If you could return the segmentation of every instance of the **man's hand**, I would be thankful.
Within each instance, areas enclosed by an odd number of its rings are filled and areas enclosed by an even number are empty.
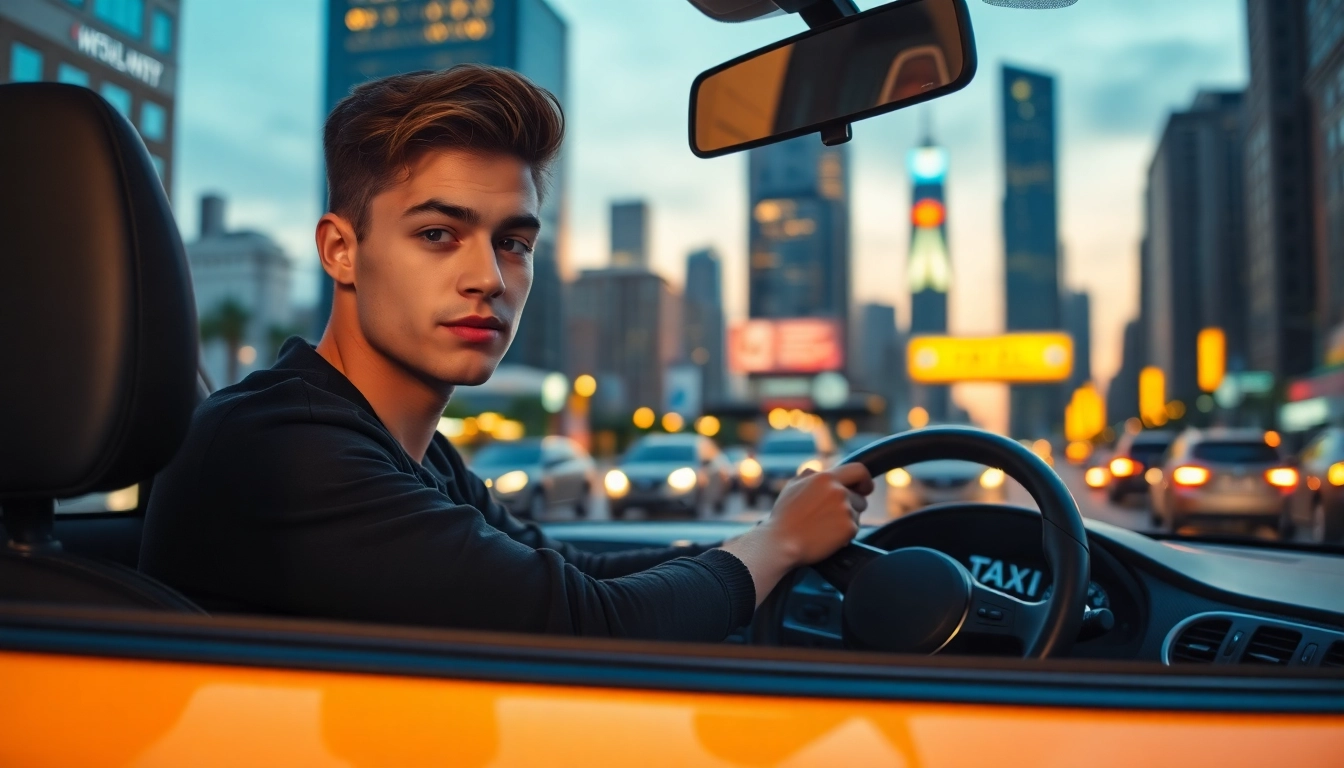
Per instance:
[[[867,507],[866,497],[875,489],[872,477],[862,464],[850,463],[822,472],[805,472],[788,484],[777,500],[769,517],[755,529],[725,543],[722,548],[742,560],[753,576],[758,606],[784,575],[794,568],[819,562],[852,540],[859,530],[859,516]]]

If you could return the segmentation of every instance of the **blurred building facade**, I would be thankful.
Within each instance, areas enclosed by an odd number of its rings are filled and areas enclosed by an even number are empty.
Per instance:
[[[176,0],[84,0],[31,0],[0,3],[0,82],[54,81],[86,87],[97,92],[138,129],[166,191],[172,192],[173,168],[180,2]]]
[[[904,336],[900,331],[894,306],[878,303],[867,303],[860,305],[852,347],[856,356],[852,369],[857,390],[882,396],[885,406],[883,411],[888,421],[886,428],[894,430],[904,430],[904,420],[910,406],[910,395],[905,360]]]
[[[1325,342],[1324,363],[1329,364],[1344,362],[1344,208],[1344,0],[1307,0],[1307,18],[1312,20],[1306,30],[1306,89],[1311,108],[1309,135],[1315,173],[1312,178],[1314,207],[1316,214],[1315,273],[1317,277],[1318,337]]]
[[[225,224],[225,200],[215,194],[202,197],[199,237],[186,246],[202,334],[202,363],[215,386],[220,387],[233,383],[252,370],[269,367],[284,339],[302,330],[295,327],[291,293],[292,265],[279,245],[267,235],[249,230],[229,231]]]
[[[636,267],[646,269],[650,267],[649,246],[650,237],[649,224],[649,207],[644,200],[613,202],[610,208],[610,243],[611,263],[612,267]]]
[[[1147,312],[1145,319],[1147,364],[1163,369],[1168,399],[1192,403],[1199,393],[1197,382],[1197,337],[1201,328],[1222,328],[1226,336],[1228,368],[1244,371],[1247,360],[1247,303],[1248,299],[1243,172],[1244,133],[1242,92],[1201,91],[1188,110],[1170,115],[1148,171],[1145,205],[1145,239],[1142,292]]]
[[[749,196],[749,317],[775,319],[810,317],[834,318],[840,322],[842,340],[847,337],[850,288],[850,244],[848,158],[845,146],[827,147],[812,135],[750,150],[748,160]]]
[[[682,326],[680,301],[663,278],[651,271],[625,267],[612,267],[607,269],[583,270],[571,287],[567,330],[572,342],[568,373],[573,377],[584,374],[594,375],[598,381],[598,390],[594,398],[594,410],[607,414],[627,414],[640,407],[662,408],[666,369],[681,357]]]
[[[1115,425],[1139,414],[1138,385],[1139,372],[1144,365],[1143,334],[1143,325],[1136,319],[1125,324],[1122,339],[1122,356],[1120,368],[1111,380],[1106,390],[1106,404],[1107,418],[1110,424]]]
[[[719,404],[727,399],[725,368],[725,320],[723,297],[721,259],[713,248],[705,248],[693,252],[687,257],[685,285],[683,297],[683,350],[692,364],[698,367],[701,373],[701,402],[709,404]]]
[[[1308,372],[1316,356],[1316,302],[1311,186],[1313,164],[1309,139],[1309,106],[1303,83],[1306,75],[1308,27],[1319,22],[1314,18],[1309,24],[1306,13],[1308,0],[1247,0],[1250,81],[1246,93],[1245,197],[1248,280],[1248,347],[1250,368],[1269,371],[1281,378]]]
[[[556,95],[564,106],[568,97],[568,33],[565,21],[543,0],[460,0],[456,2],[377,3],[354,0],[339,2],[327,2],[324,108],[327,113],[360,82],[422,69],[441,70],[461,63],[481,63],[514,69]],[[565,345],[562,283],[566,208],[564,157],[558,162],[540,212],[542,229],[534,250],[534,283],[506,362],[551,370],[564,369]],[[324,326],[330,311],[333,285],[323,273],[315,321]]]
[[[948,150],[936,145],[929,134],[920,145],[909,153],[907,166],[912,181],[911,240],[907,262],[907,277],[911,299],[911,335],[948,333],[948,296],[952,282],[952,270],[947,238],[945,185],[949,162]],[[911,385],[912,405],[923,407],[935,423],[948,421],[950,416],[950,386]],[[902,361],[902,376],[906,372]]]
[[[1085,291],[1066,290],[1061,298],[1062,327],[1073,339],[1074,362],[1072,373],[1068,385],[1070,391],[1076,389],[1092,379],[1091,359],[1092,335],[1090,295]]]
[[[1053,76],[1004,65],[1001,75],[1005,193],[1003,202],[1006,308],[1005,329],[1010,332],[1060,329],[1061,325],[1060,302],[1060,266],[1057,212],[1057,149],[1055,83]],[[1042,437],[1058,430],[1062,422],[1063,400],[1058,385],[1017,385],[1010,387],[1010,433],[1017,438]]]

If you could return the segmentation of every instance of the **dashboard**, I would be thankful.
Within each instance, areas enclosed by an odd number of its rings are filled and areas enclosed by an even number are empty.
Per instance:
[[[1115,615],[1114,627],[1101,635],[1075,644],[1069,654],[1076,658],[1155,661],[1165,663],[1257,663],[1291,667],[1344,668],[1344,552],[1311,552],[1271,546],[1161,540],[1094,520],[1086,520],[1092,570],[1087,599],[1089,608],[1107,608]],[[1037,511],[1001,504],[950,504],[930,507],[861,533],[867,543],[886,550],[919,545],[939,550],[959,560],[980,583],[1033,602],[1050,595],[1050,576],[1041,553],[1041,518]],[[799,647],[844,648],[841,626],[842,596],[810,569],[799,569],[764,603],[751,626],[730,641]],[[545,526],[548,534],[594,551],[724,539],[747,529],[747,524],[688,520],[682,523],[559,523]]]

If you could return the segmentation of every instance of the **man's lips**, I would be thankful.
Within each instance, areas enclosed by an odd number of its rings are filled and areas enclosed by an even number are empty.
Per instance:
[[[487,343],[495,341],[502,337],[507,325],[496,317],[469,316],[440,324],[450,332],[469,343]]]

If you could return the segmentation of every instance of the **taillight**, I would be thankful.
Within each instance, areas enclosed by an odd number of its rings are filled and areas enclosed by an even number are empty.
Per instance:
[[[1110,462],[1110,471],[1113,477],[1128,477],[1133,475],[1136,471],[1136,463],[1131,459],[1124,457],[1117,457]]]
[[[1201,486],[1208,482],[1211,473],[1206,468],[1195,466],[1182,466],[1174,469],[1171,474],[1171,478],[1174,483],[1181,486],[1192,487]]]
[[[1086,470],[1084,477],[1085,483],[1091,488],[1097,489],[1105,486],[1108,480],[1107,470],[1101,467],[1093,467]]]
[[[1291,489],[1297,487],[1299,476],[1295,469],[1287,467],[1269,469],[1265,474],[1265,478],[1271,485],[1281,489]]]

